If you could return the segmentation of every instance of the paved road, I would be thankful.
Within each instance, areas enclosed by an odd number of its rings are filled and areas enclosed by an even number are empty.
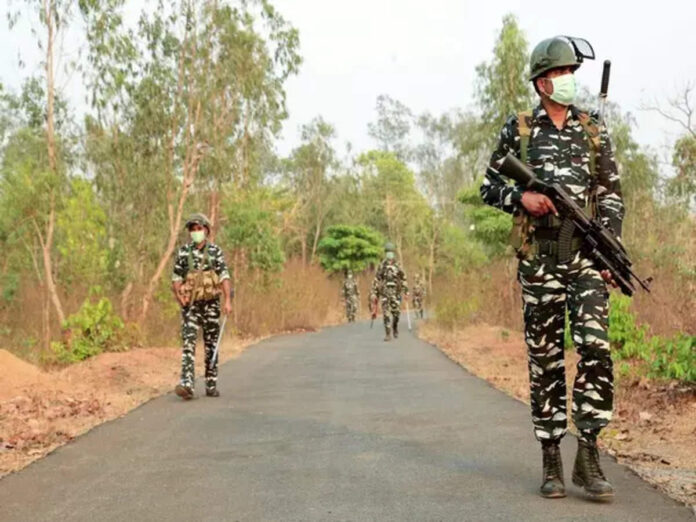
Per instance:
[[[624,468],[605,459],[606,469],[619,494],[611,505],[587,502],[572,485],[567,499],[546,501],[537,496],[540,474],[540,456],[531,432],[527,407],[488,386],[445,358],[439,351],[407,334],[396,342],[382,343],[380,329],[357,324],[305,335],[277,337],[262,343],[221,368],[221,399],[201,398],[185,404],[170,394],[146,404],[125,417],[98,428],[19,473],[0,480],[0,521],[29,521],[365,521],[604,520],[608,521],[693,520],[692,511],[666,498]],[[575,441],[568,438],[563,445],[567,476],[570,472]]]

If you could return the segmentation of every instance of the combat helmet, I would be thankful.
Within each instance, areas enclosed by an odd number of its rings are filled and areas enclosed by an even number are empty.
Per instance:
[[[185,228],[189,230],[192,225],[197,224],[208,229],[210,232],[210,222],[204,214],[200,213],[191,214],[186,222]]]
[[[530,61],[530,81],[534,80],[545,73],[553,69],[561,67],[572,67],[574,71],[581,65],[585,58],[591,59],[595,58],[594,50],[587,40],[580,38],[565,36],[558,36],[546,39],[537,44],[531,54]]]
[[[395,252],[395,245],[391,242],[387,242],[384,247],[386,253],[387,252]]]

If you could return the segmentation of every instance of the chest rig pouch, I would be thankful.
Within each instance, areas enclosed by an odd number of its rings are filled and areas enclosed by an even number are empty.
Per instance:
[[[575,225],[569,220],[563,220],[551,214],[538,218],[531,216],[520,206],[513,215],[513,223],[510,239],[510,243],[519,258],[528,260],[540,256],[552,256],[561,264],[570,262],[582,245],[582,239],[574,235]],[[597,154],[600,149],[600,130],[591,120],[589,114],[582,112],[575,113],[587,136],[590,154],[589,165],[591,182],[585,211],[592,218],[598,215],[596,161]],[[528,152],[530,143],[531,131],[532,111],[526,111],[518,113],[518,134],[520,138],[520,158],[522,162],[528,165]]]
[[[194,263],[193,248],[189,251],[188,260],[188,271],[182,288],[184,294],[190,303],[213,300],[219,297],[221,293],[221,286],[218,274],[213,270],[210,262],[209,245],[206,245],[203,259],[199,265],[198,269],[194,269]]]

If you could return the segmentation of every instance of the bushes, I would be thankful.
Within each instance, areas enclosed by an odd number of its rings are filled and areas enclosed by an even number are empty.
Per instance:
[[[111,301],[107,298],[103,297],[93,304],[89,298],[85,300],[78,312],[70,316],[63,325],[65,334],[63,342],[55,342],[51,344],[53,355],[58,362],[65,363],[71,363],[83,360],[108,350],[117,350],[121,348],[121,337],[124,329],[124,325],[120,318],[114,313]]]
[[[668,379],[676,379],[688,382],[696,382],[696,337],[681,333],[668,338],[660,336],[650,336],[647,325],[638,325],[634,314],[630,309],[631,299],[622,295],[612,294],[610,301],[609,326],[609,338],[614,350],[614,359],[632,359],[640,362],[645,373],[652,377]]]

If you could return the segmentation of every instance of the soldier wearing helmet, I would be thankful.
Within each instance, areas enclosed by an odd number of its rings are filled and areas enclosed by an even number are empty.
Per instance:
[[[572,480],[593,498],[611,498],[614,490],[601,470],[596,444],[599,432],[611,419],[613,403],[613,370],[607,331],[608,283],[612,283],[610,273],[598,271],[594,263],[581,249],[581,237],[573,238],[571,253],[560,258],[558,236],[561,223],[551,199],[507,181],[497,169],[507,153],[512,153],[529,166],[542,181],[557,184],[591,215],[599,218],[620,238],[624,212],[619,177],[608,134],[602,122],[573,104],[576,93],[575,73],[584,57],[595,58],[580,51],[580,45],[592,51],[587,41],[566,37],[555,37],[540,42],[533,50],[530,63],[530,79],[540,99],[539,104],[531,110],[512,115],[504,125],[481,187],[481,195],[486,203],[513,215],[512,242],[519,256],[518,279],[522,287],[526,342],[528,350],[532,417],[535,436],[542,444],[543,466],[542,495],[550,499],[566,496],[559,444],[567,429],[566,386],[564,359],[564,329],[566,314],[569,318],[573,341],[580,356],[573,392],[573,419],[579,433],[579,444]]]
[[[218,367],[217,357],[213,358],[220,331],[220,318],[221,314],[220,295],[224,296],[223,311],[228,316],[232,310],[231,300],[232,293],[229,273],[222,250],[207,239],[210,232],[210,223],[205,215],[197,213],[190,216],[185,225],[191,240],[180,248],[176,254],[172,279],[173,292],[182,309],[182,339],[183,343],[181,379],[175,390],[176,394],[184,399],[192,399],[194,388],[194,362],[195,348],[199,328],[202,332],[205,348],[205,380],[206,396],[218,397],[217,380]]]
[[[382,308],[385,330],[385,341],[390,341],[392,337],[398,338],[398,323],[399,323],[402,294],[408,295],[407,281],[404,272],[396,261],[395,250],[393,243],[386,243],[385,248],[385,258],[377,269],[371,288],[370,299],[373,319],[377,313],[377,303],[379,299]]]

